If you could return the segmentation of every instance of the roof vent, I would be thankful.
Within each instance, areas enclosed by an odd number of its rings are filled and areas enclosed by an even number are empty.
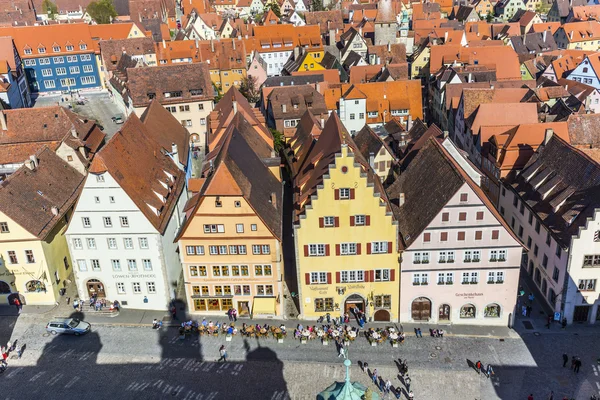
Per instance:
[[[51,211],[54,216],[58,216],[59,214],[59,209],[57,207],[53,206],[52,208],[51,206]]]

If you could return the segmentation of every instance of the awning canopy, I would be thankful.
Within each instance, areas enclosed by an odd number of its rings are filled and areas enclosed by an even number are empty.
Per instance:
[[[276,314],[276,297],[254,297],[253,301],[252,310],[252,315],[263,314],[268,314],[272,315]]]

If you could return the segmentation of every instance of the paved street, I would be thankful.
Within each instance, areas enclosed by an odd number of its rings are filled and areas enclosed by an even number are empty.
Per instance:
[[[241,398],[264,399],[314,399],[316,394],[334,381],[343,379],[343,367],[334,345],[325,346],[316,341],[303,345],[289,338],[282,345],[271,339],[258,341],[235,336],[232,342],[225,342],[225,337],[204,337],[179,340],[175,327],[155,331],[147,327],[107,326],[94,323],[92,333],[82,337],[52,336],[45,333],[45,324],[49,317],[43,314],[25,314],[18,317],[0,316],[0,337],[4,342],[9,336],[27,345],[22,360],[9,359],[10,367],[2,376],[1,399],[67,398],[92,396],[97,399],[125,399],[138,394],[145,399],[232,399]],[[576,399],[588,399],[592,393],[597,393],[600,382],[596,360],[600,352],[600,343],[596,328],[574,329],[570,331],[552,330],[540,334],[524,333],[522,338],[447,337],[440,339],[426,337],[419,339],[409,336],[405,344],[396,350],[388,344],[372,348],[362,337],[350,346],[350,357],[353,361],[352,378],[369,385],[368,377],[358,369],[357,362],[367,361],[370,369],[377,368],[380,376],[391,379],[394,386],[401,385],[395,360],[407,357],[416,399],[525,399],[531,391],[537,399],[546,399],[550,390],[554,390],[556,400],[566,395]],[[584,364],[578,375],[561,365],[562,351],[580,356]],[[491,380],[476,374],[466,361],[492,363],[496,373]],[[216,364],[220,344],[227,344],[230,360],[228,364]]]
[[[96,120],[104,127],[104,131],[107,135],[106,141],[119,130],[120,126],[112,122],[111,118],[121,112],[115,103],[110,98],[108,93],[99,91],[81,92],[81,96],[88,101],[83,105],[77,105],[72,102],[60,100],[69,97],[65,95],[47,95],[38,97],[35,101],[34,107],[45,107],[55,105],[60,105],[67,108],[70,103],[73,107],[73,111],[85,117]],[[76,94],[72,97],[76,99]]]

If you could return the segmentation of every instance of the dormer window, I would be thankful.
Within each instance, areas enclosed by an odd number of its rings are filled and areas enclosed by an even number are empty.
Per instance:
[[[30,48],[25,48],[24,50],[24,54],[28,55],[32,54],[32,49]]]
[[[39,47],[38,49],[38,53],[42,54],[46,53],[46,51],[45,47]]]
[[[71,45],[67,45],[66,48],[67,51],[73,51],[74,49],[75,48]]]
[[[53,51],[56,52],[60,52],[60,46],[53,46]]]
[[[79,45],[80,50],[85,50],[87,49],[87,45],[83,43]]]

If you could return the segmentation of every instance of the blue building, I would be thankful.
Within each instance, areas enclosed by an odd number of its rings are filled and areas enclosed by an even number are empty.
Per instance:
[[[0,29],[0,36],[11,36],[18,52],[22,59],[29,88],[32,93],[88,89],[102,86],[99,74],[97,60],[95,52],[97,44],[93,41],[87,24],[59,24],[37,26],[4,28]]]

